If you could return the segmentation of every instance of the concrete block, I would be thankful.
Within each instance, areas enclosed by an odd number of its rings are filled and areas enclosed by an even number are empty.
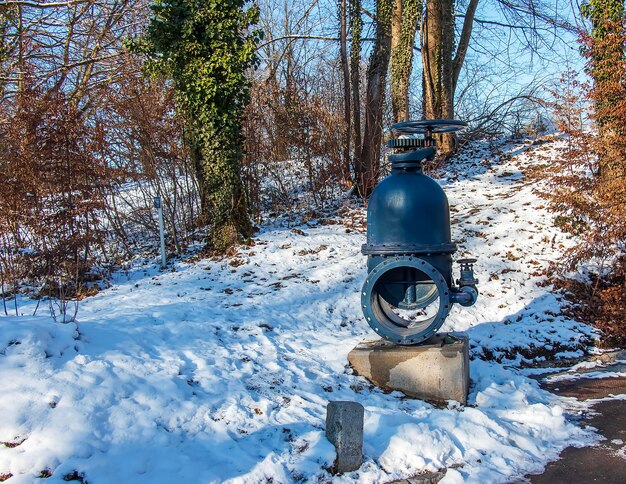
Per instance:
[[[335,401],[329,403],[327,407],[326,426],[326,435],[329,441],[335,446],[337,454],[337,458],[335,462],[335,469],[337,473],[350,472],[359,469],[362,463],[364,408],[360,403],[348,401]]]
[[[469,388],[469,343],[466,335],[459,333],[438,333],[423,343],[415,346],[399,346],[383,340],[361,343],[349,353],[348,358],[350,364],[357,374],[365,377],[375,385],[386,391],[400,390],[407,396],[443,404],[447,400],[456,400],[465,406]]]

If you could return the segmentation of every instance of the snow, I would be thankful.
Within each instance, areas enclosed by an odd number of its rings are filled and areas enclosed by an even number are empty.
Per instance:
[[[617,360],[607,365],[601,361],[585,362],[575,365],[564,372],[558,374],[547,376],[546,381],[553,382],[582,379],[620,378],[626,377],[626,361],[622,360]]]
[[[572,241],[557,229],[536,190],[543,183],[524,174],[530,166],[548,162],[558,149],[558,141],[529,151],[526,144],[498,146],[495,156],[485,143],[475,143],[453,162],[441,179],[451,203],[453,236],[461,246],[456,258],[471,254],[480,258],[476,266],[481,296],[473,308],[454,308],[443,329],[467,332],[472,345],[471,390],[467,407],[450,401],[446,409],[377,389],[347,368],[347,353],[360,341],[377,337],[361,317],[359,293],[367,269],[359,248],[364,241],[364,210],[346,207],[337,219],[312,221],[295,231],[277,224],[264,226],[251,247],[242,247],[233,259],[178,261],[170,270],[160,273],[155,260],[115,275],[111,287],[81,302],[78,323],[60,324],[45,316],[0,317],[0,455],[0,474],[13,474],[8,482],[32,482],[46,469],[53,483],[75,473],[94,483],[225,482],[293,481],[380,482],[447,468],[443,482],[510,482],[542,469],[568,445],[587,445],[598,438],[590,429],[580,429],[571,414],[572,400],[545,392],[523,367],[551,356],[566,358],[580,356],[593,335],[591,328],[561,315],[562,300],[540,274]],[[324,435],[325,408],[330,400],[356,400],[365,406],[364,464],[359,471],[339,476],[329,475],[335,451]],[[20,310],[31,315],[35,302],[21,301]]]
[[[610,378],[617,378],[626,377],[626,372],[622,371],[618,372],[605,371],[589,372],[583,373],[563,374],[555,376],[548,378],[548,381],[553,382],[572,380],[583,378],[589,379]]]

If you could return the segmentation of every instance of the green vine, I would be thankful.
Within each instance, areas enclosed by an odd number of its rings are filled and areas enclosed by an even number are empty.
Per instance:
[[[350,50],[351,66],[358,66],[360,61],[362,44],[362,35],[363,23],[361,15],[361,4],[360,0],[352,0],[351,4],[350,21],[349,28],[351,36],[351,43]]]
[[[243,155],[242,110],[249,101],[249,81],[245,72],[257,62],[255,51],[262,32],[250,29],[259,19],[259,10],[257,4],[245,9],[246,0],[158,0],[152,5],[153,15],[145,38],[133,45],[134,50],[148,54],[147,70],[156,73],[164,73],[173,79],[178,104],[188,120],[190,152],[195,162],[203,210],[206,220],[209,224],[207,247],[222,251],[240,240],[251,235],[252,229],[247,213],[247,205],[240,174],[240,166]]]
[[[592,33],[592,38],[602,38],[606,33],[605,22],[619,22],[624,19],[624,0],[591,0],[581,5],[580,11],[583,16],[591,20],[593,24]]]
[[[391,93],[394,104],[394,111],[403,111],[408,114],[408,107],[405,97],[408,87],[413,64],[413,51],[414,41],[419,19],[422,13],[422,0],[402,0],[402,19],[400,37],[399,42],[392,52],[391,67]],[[404,121],[407,119],[399,119],[399,121]]]

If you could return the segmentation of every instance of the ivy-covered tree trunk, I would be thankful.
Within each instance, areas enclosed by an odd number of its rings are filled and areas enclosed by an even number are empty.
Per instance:
[[[159,0],[152,6],[154,14],[145,40],[136,47],[151,56],[150,67],[171,77],[174,82],[179,106],[183,110],[189,125],[189,144],[196,168],[204,220],[208,225],[207,248],[223,251],[251,235],[252,227],[248,216],[246,199],[239,167],[243,158],[242,113],[249,99],[249,82],[245,74],[247,69],[256,63],[255,47],[261,33],[250,28],[258,19],[258,6],[245,7],[246,0]]]
[[[395,0],[392,27],[391,56],[391,69],[390,84],[393,122],[400,122],[409,120],[409,94],[410,80],[413,64],[413,50],[416,33],[421,12],[422,0]]]
[[[624,31],[624,21],[625,9],[624,0],[591,0],[581,6],[581,13],[592,22],[592,30],[584,51],[589,58],[588,71],[593,80],[594,88],[603,89],[606,85],[625,82],[622,78],[625,58],[624,46],[618,40]],[[604,92],[604,95],[594,100],[596,111],[602,113],[609,111],[608,107],[623,99],[623,93],[619,93],[617,97]],[[604,119],[601,115],[596,121],[600,131],[604,131],[605,126],[612,124],[610,118]]]
[[[340,0],[338,12],[340,19],[340,53],[343,82],[345,136],[343,156],[344,174],[344,181],[348,182],[350,179],[350,150],[352,134],[351,117],[351,100],[350,77],[350,70],[348,58],[347,37],[348,24],[347,26],[348,13],[347,0]]]
[[[223,251],[241,241],[249,238],[252,234],[252,229],[247,210],[247,201],[241,177],[240,166],[243,155],[243,139],[240,135],[236,143],[227,130],[221,133],[215,131],[205,143],[193,142],[199,147],[195,150],[196,156],[197,177],[201,181],[199,185],[201,192],[201,205],[204,216],[208,224],[207,247],[219,251]],[[199,133],[195,135],[200,138],[204,135]]]
[[[592,0],[581,7],[581,13],[592,21],[592,30],[582,51],[588,57],[587,70],[594,83],[589,95],[594,105],[593,118],[598,129],[598,139],[596,143],[597,163],[597,182],[596,196],[607,208],[613,204],[617,207],[623,207],[626,200],[626,112],[625,91],[626,69],[626,20],[624,0]],[[611,214],[618,214],[611,231],[619,233],[618,226],[621,231],[619,243],[624,243],[623,238],[626,232],[626,224],[624,224],[624,210],[612,210]]]
[[[352,102],[353,148],[354,146],[353,159],[353,164],[355,172],[355,179],[359,179],[359,171],[361,155],[362,138],[361,127],[361,109],[360,86],[361,37],[363,24],[361,16],[361,4],[360,0],[351,0],[350,21],[351,44],[350,49],[350,79]]]

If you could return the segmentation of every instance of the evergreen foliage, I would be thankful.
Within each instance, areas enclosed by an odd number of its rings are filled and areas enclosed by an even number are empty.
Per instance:
[[[591,93],[596,107],[596,120],[600,128],[611,121],[601,117],[606,115],[605,111],[623,99],[623,92],[618,88],[617,92],[609,92],[605,88],[613,83],[621,81],[621,71],[623,71],[624,47],[619,38],[623,29],[624,9],[624,0],[592,0],[581,6],[581,14],[591,20],[593,26],[590,33],[583,37],[582,53],[588,59],[587,70],[593,80],[594,86],[602,92],[600,96]]]
[[[246,0],[159,0],[153,6],[153,16],[144,41],[138,45],[139,49],[150,55],[149,70],[168,74],[174,82],[178,103],[187,118],[189,128],[188,143],[195,162],[204,217],[209,224],[207,247],[221,251],[251,235],[252,229],[248,216],[246,200],[240,173],[240,167],[243,155],[242,112],[249,99],[249,83],[245,72],[256,63],[255,46],[261,35],[260,31],[250,29],[258,21],[259,11],[256,5],[245,8]]]

